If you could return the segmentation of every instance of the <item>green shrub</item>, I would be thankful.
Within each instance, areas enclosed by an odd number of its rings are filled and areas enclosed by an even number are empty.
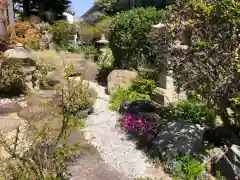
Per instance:
[[[121,88],[119,88],[116,92],[111,95],[109,109],[110,107],[110,110],[114,111],[118,111],[122,103],[122,100],[125,98],[129,100],[149,100],[150,98],[150,96],[145,94],[143,94],[133,91],[131,91],[127,89]]]
[[[108,38],[109,36],[110,26],[112,22],[112,18],[107,16],[106,16],[97,23],[94,25],[89,24],[85,22],[80,22],[80,23],[76,25],[76,30],[78,34],[80,37],[80,39],[86,43],[95,43],[96,40],[101,38],[102,33],[103,34]]]
[[[106,17],[99,22],[94,26],[95,36],[96,38],[100,38],[103,33],[107,39],[108,37],[109,39],[110,31],[110,27],[112,23],[113,18],[108,16]]]
[[[150,96],[151,97],[152,97],[154,93],[154,89],[156,88],[156,84],[154,80],[145,79],[139,78],[141,79],[137,79],[133,85],[131,86],[130,90],[133,91],[143,94],[146,94]]]
[[[115,60],[113,56],[112,52],[110,48],[107,49],[101,53],[99,57],[98,58],[98,64],[100,67],[101,68],[112,68],[113,66],[113,64]]]
[[[154,8],[136,8],[125,12],[120,13],[114,17],[111,27],[110,38],[110,46],[113,52],[116,62],[119,67],[136,68],[140,63],[143,54],[147,53],[148,49],[146,46],[148,36],[153,24],[158,23],[162,19],[164,15],[163,11],[158,11]]]
[[[204,103],[199,100],[193,99],[189,99],[187,100],[183,100],[173,103],[170,104],[166,107],[165,118],[175,118],[182,119],[193,122],[195,124],[201,124],[212,125],[212,124],[214,120],[212,116],[214,112],[214,108],[211,106],[206,106],[208,105]]]
[[[84,57],[87,59],[95,59],[95,58],[98,54],[98,53],[95,47],[90,45],[91,46],[86,46],[84,50]]]
[[[67,44],[67,38],[69,34],[71,34],[74,30],[74,26],[69,23],[68,22],[68,21],[61,20],[56,22],[51,26],[49,28],[50,30],[53,34],[53,39],[54,43],[55,43],[61,47]]]
[[[67,91],[64,91],[64,107],[65,111],[71,113],[71,114],[75,114],[82,111],[89,110],[92,108],[96,99],[96,92],[86,84],[84,84],[81,80],[78,85],[74,85],[74,83],[71,83]]]
[[[207,174],[205,170],[205,168],[200,162],[200,161],[191,156],[187,155],[181,156],[180,155],[175,158],[170,160],[167,164],[167,170],[171,173],[175,180],[186,180],[205,179],[207,180]]]
[[[138,74],[140,78],[148,79],[155,80],[153,81],[158,82],[159,77],[158,76],[158,71],[154,69],[144,68],[139,68],[138,70]]]
[[[0,94],[2,94],[12,96],[22,94],[25,90],[24,79],[24,75],[21,68],[23,67],[21,65],[17,63],[13,64],[7,64],[3,65],[3,62],[0,68]]]

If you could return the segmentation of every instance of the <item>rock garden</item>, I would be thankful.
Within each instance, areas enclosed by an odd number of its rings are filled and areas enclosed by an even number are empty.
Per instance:
[[[0,179],[71,180],[166,180],[170,179],[183,180],[231,180],[240,178],[240,155],[239,98],[240,30],[240,4],[237,0],[193,1],[185,0],[168,6],[162,9],[150,8],[135,8],[117,13],[114,3],[109,3],[110,8],[100,1],[94,4],[104,9],[106,13],[92,14],[95,18],[94,22],[82,21],[71,24],[64,20],[57,21],[47,24],[34,21],[35,16],[26,21],[18,21],[7,28],[9,36],[8,49],[1,53],[0,60]],[[77,45],[70,42],[68,38],[69,34],[77,34],[79,41]]]

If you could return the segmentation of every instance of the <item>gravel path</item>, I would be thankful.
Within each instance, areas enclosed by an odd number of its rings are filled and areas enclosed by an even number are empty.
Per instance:
[[[117,123],[119,115],[116,113],[108,110],[108,106],[109,96],[105,92],[105,88],[95,83],[90,82],[90,86],[93,87],[98,93],[99,98],[96,100],[95,106],[94,113],[87,118],[86,125],[84,136],[92,145],[96,147],[99,152],[105,163],[113,167],[131,179],[141,177],[152,177],[149,172],[152,167],[147,161],[147,157],[139,150],[137,150],[135,145],[133,141],[126,140],[125,136],[120,130],[117,126]],[[160,173],[163,173],[162,169]]]

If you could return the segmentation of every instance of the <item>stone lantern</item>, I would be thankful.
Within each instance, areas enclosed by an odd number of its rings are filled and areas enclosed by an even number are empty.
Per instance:
[[[104,34],[102,34],[101,38],[98,42],[97,40],[97,47],[98,53],[99,53],[103,52],[108,46],[109,42],[108,39],[107,41]]]
[[[171,76],[172,71],[167,71],[166,68],[167,70],[168,63],[164,55],[165,51],[166,50],[163,50],[162,57],[162,65],[163,67],[161,71],[159,72],[158,77],[159,81],[158,86],[155,90],[155,94],[154,101],[165,106],[166,105],[169,103],[182,99],[185,99],[186,97],[184,92],[179,93],[175,91],[174,82],[173,78]],[[167,24],[164,24],[160,22],[159,24],[151,26],[155,29],[163,33],[164,34],[166,30],[167,26]],[[182,48],[186,49],[185,45],[183,48],[178,42],[173,48],[179,48],[179,46]],[[166,48],[168,47],[164,47],[162,48]]]
[[[29,90],[38,89],[38,83],[36,78],[35,77],[35,76],[37,72],[37,65],[35,61],[33,60],[32,59],[32,55],[31,51],[25,48],[24,48],[22,44],[18,43],[13,49],[8,49],[4,54],[5,57],[13,59],[17,62],[22,65],[22,72],[24,73],[25,77],[25,84],[28,88]]]

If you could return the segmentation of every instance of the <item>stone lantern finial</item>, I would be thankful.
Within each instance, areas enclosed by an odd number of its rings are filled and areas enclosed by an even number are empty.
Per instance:
[[[97,40],[97,43],[102,44],[108,44],[109,42],[110,41],[106,40],[104,33],[103,35],[102,33],[101,38],[98,42]]]
[[[153,28],[158,28],[159,29],[165,27],[165,24],[164,24],[160,22],[160,23],[156,25],[152,25]]]

